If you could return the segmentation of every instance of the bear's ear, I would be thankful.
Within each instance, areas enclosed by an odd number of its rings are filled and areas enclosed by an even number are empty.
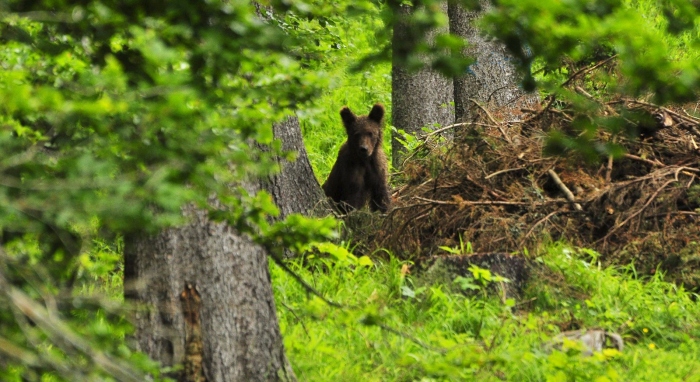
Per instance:
[[[369,119],[375,122],[380,124],[384,115],[385,111],[383,106],[378,103],[373,106],[373,107],[368,115]]]
[[[355,122],[356,118],[355,114],[346,106],[341,109],[340,114],[344,124],[346,128],[350,127]]]

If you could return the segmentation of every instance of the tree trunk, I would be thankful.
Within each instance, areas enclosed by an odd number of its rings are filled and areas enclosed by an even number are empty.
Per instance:
[[[392,66],[392,123],[396,128],[415,135],[424,127],[436,125],[444,126],[454,123],[454,112],[451,104],[453,100],[453,90],[452,81],[435,71],[428,68],[413,73],[406,69],[405,65],[397,59],[397,55],[395,50]],[[404,19],[412,12],[413,7],[401,5],[398,9],[397,21],[394,25],[392,44],[396,48],[402,45],[402,41],[416,37]],[[396,133],[392,133],[392,165],[399,168],[402,162],[405,150],[397,138]],[[448,30],[436,30],[424,37],[429,41],[438,33],[446,33]],[[447,4],[443,3],[443,8],[447,12]]]
[[[469,45],[463,51],[463,55],[473,57],[477,60],[468,68],[463,76],[454,79],[455,120],[464,121],[469,119],[469,110],[474,107],[472,99],[481,103],[487,107],[498,108],[505,120],[517,120],[521,107],[530,106],[539,101],[536,93],[525,93],[519,85],[520,78],[512,62],[513,58],[507,53],[504,45],[499,42],[482,35],[474,23],[480,16],[480,12],[469,11],[464,9],[457,1],[450,1],[448,12],[450,23],[450,32],[467,40]],[[479,0],[483,13],[491,7],[491,2],[487,0]]]
[[[125,274],[126,298],[147,308],[136,313],[136,331],[137,347],[165,366],[183,365],[183,370],[172,376],[179,381],[292,381],[296,378],[285,356],[275,308],[268,267],[267,255],[263,249],[225,224],[208,221],[207,213],[189,206],[182,209],[190,221],[186,226],[167,230],[155,236],[128,237],[125,243]],[[284,216],[294,212],[306,212],[320,200],[322,193],[309,164],[303,145],[298,120],[293,118],[274,126],[276,137],[283,139],[285,149],[299,151],[297,162],[283,165],[283,171],[270,180],[254,182],[248,189],[252,192],[259,190],[261,183],[272,194]]]
[[[282,219],[292,213],[302,213],[307,214],[314,210],[319,202],[325,198],[322,190],[315,176],[307,155],[303,141],[298,118],[291,117],[285,121],[274,125],[273,130],[275,138],[282,141],[282,149],[286,151],[296,151],[298,154],[295,162],[280,161],[282,171],[271,178],[270,183],[263,186],[270,192],[280,210],[280,215]]]

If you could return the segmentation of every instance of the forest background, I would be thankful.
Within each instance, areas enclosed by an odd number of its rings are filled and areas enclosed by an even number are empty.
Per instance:
[[[2,142],[2,213],[0,373],[3,380],[137,380],[145,372],[156,378],[176,375],[180,369],[164,369],[133,348],[131,319],[136,308],[124,303],[124,245],[132,231],[151,232],[183,222],[181,207],[191,202],[206,209],[214,193],[227,208],[214,208],[209,215],[251,235],[273,254],[282,247],[307,254],[300,258],[269,264],[283,344],[295,375],[301,380],[700,380],[698,308],[695,294],[665,281],[662,272],[640,277],[633,266],[602,267],[594,250],[573,248],[562,241],[515,249],[552,272],[556,279],[535,279],[521,297],[504,299],[487,291],[500,279],[486,270],[473,268],[472,276],[443,284],[420,284],[407,270],[406,256],[381,250],[355,258],[356,238],[336,236],[340,222],[296,216],[272,224],[266,217],[278,213],[268,196],[228,187],[253,174],[265,177],[278,168],[271,155],[281,154],[279,143],[273,143],[273,126],[293,113],[298,116],[309,159],[319,182],[328,174],[344,135],[337,112],[344,104],[363,114],[375,102],[386,104],[391,122],[392,103],[389,25],[398,4],[377,2],[331,5],[281,1],[265,22],[256,21],[265,8],[215,3],[168,7],[162,12],[127,3],[122,5],[12,2],[3,5]],[[555,88],[568,77],[563,62],[585,60],[603,45],[620,55],[621,78],[612,78],[602,91],[649,98],[659,104],[697,101],[698,9],[692,2],[618,1],[502,1],[489,21],[491,32],[515,52],[530,51],[517,60],[528,89],[536,85],[542,99],[553,93],[569,101],[575,96]],[[601,328],[622,334],[628,347],[584,357],[575,342],[560,352],[543,345],[572,322],[582,328]],[[447,73],[465,62],[447,59],[464,46],[447,37],[436,46],[410,45],[408,63],[416,52]],[[448,22],[431,1],[415,21],[427,30]],[[550,138],[574,151],[590,152],[593,141],[554,136]],[[186,25],[223,25],[237,37],[194,32]],[[314,296],[289,272],[290,268],[325,298]],[[447,253],[470,253],[468,238],[459,247],[442,249]],[[620,132],[622,124],[601,123],[594,126]],[[267,154],[258,152],[250,140],[269,146]],[[615,153],[617,146],[596,147],[603,154]],[[385,149],[390,153],[391,126],[387,126]]]

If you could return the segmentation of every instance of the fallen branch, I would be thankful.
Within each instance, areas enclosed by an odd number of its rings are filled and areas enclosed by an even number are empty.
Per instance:
[[[411,151],[410,156],[409,154],[404,160],[403,158],[402,167],[420,151],[419,150],[426,146],[430,140],[430,138],[438,134],[443,132],[454,128],[466,126],[471,125],[468,121],[463,123],[458,123],[446,126],[435,130],[421,137],[417,137],[417,139],[422,139],[422,142]]]
[[[577,203],[573,194],[568,188],[561,180],[554,170],[550,169],[549,168],[548,173],[551,178],[564,194],[566,198],[573,206],[577,211],[582,211],[581,205]]]
[[[434,204],[445,205],[465,206],[467,205],[471,206],[482,205],[530,205],[534,203],[522,202],[496,201],[454,201],[454,202],[429,199],[418,196],[414,196],[414,198],[423,201]]]
[[[484,180],[488,179],[501,174],[509,172],[521,170],[525,169],[525,167],[518,167],[516,168],[505,169],[503,170],[497,171],[485,177],[484,176]]]
[[[605,182],[609,184],[610,182],[611,184],[611,179],[613,167],[613,157],[612,155],[608,155],[608,160],[606,168],[605,178]]]
[[[432,131],[424,136],[423,138],[426,139],[432,136],[443,132],[457,127],[461,127],[469,125],[472,123],[466,122],[463,123],[458,123],[446,126]]]
[[[664,166],[664,164],[660,162],[647,159],[631,154],[624,154],[623,157],[625,158],[634,160],[642,162],[648,164],[652,166]]]
[[[663,190],[670,184],[677,181],[676,178],[668,181],[652,194],[645,204],[638,210],[627,218],[622,222],[618,224],[610,230],[606,236],[599,240],[604,242],[615,232],[620,228],[628,223],[632,219],[637,216],[644,211],[659,194]]]
[[[642,101],[635,100],[629,99],[621,99],[623,100],[612,101],[608,103],[608,105],[620,103],[629,103],[654,108],[662,111],[674,117],[682,122],[688,124],[687,128],[696,135],[700,136],[700,132],[697,127],[697,125],[700,125],[700,119],[689,115],[683,115],[676,112],[665,107]]]
[[[560,210],[555,210],[547,215],[543,218],[537,221],[523,237],[520,244],[519,243],[519,247],[523,247],[525,243],[525,241],[534,230],[537,226],[550,219],[551,217],[560,212]]]
[[[500,131],[504,138],[507,142],[512,144],[512,142],[505,132],[502,128],[500,123],[498,123],[486,108],[481,105],[475,100],[471,98],[469,100],[482,110],[487,116],[492,123],[497,126],[498,130]]]
[[[521,206],[525,205],[532,206],[542,206],[561,203],[571,203],[568,200],[554,199],[543,202],[526,202],[504,201],[445,201],[429,199],[418,196],[414,196],[413,198],[426,202],[429,204],[463,206],[496,205],[513,206]],[[575,204],[579,201],[574,200]]]

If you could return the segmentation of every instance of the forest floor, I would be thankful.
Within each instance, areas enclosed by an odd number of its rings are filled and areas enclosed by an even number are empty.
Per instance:
[[[696,292],[700,289],[700,122],[693,104],[663,108],[640,100],[617,99],[599,103],[611,115],[643,115],[647,123],[620,127],[621,135],[598,129],[591,131],[576,129],[567,106],[545,98],[538,109],[526,111],[521,121],[503,122],[498,112],[473,103],[472,120],[428,132],[414,142],[400,172],[392,175],[393,209],[384,217],[362,209],[343,217],[344,246],[356,255],[369,255],[375,263],[371,266],[344,263],[318,254],[289,263],[325,297],[343,306],[336,308],[312,296],[277,265],[270,266],[287,353],[300,380],[317,381],[492,381],[700,381],[700,306]],[[496,254],[526,261],[528,281],[499,279],[498,270],[469,266],[469,259],[459,273],[430,279],[419,265],[436,258],[474,258]],[[552,345],[561,334],[573,338],[589,329],[621,336],[623,348],[607,340],[604,350],[587,357],[580,341],[564,341],[560,348]],[[569,146],[550,147],[555,130],[567,136],[559,142],[574,142]],[[583,139],[601,144],[588,152],[573,149]],[[611,143],[625,149],[607,154],[598,147]]]
[[[441,253],[459,254],[469,244],[469,253],[522,253],[523,249],[534,249],[543,242],[560,241],[597,251],[603,264],[635,264],[638,274],[651,275],[661,269],[668,279],[691,290],[700,290],[700,118],[686,111],[691,105],[666,108],[635,100],[619,99],[601,104],[610,114],[639,116],[647,123],[621,127],[628,133],[614,135],[602,129],[595,130],[585,143],[591,146],[613,143],[623,150],[607,155],[593,149],[588,152],[552,147],[551,133],[566,134],[574,141],[591,132],[577,130],[565,105],[556,105],[546,98],[537,110],[527,110],[521,121],[502,122],[498,114],[474,103],[473,119],[428,133],[418,140],[399,173],[394,174],[393,209],[385,218],[360,211],[346,219],[351,237],[359,243],[358,250],[370,253],[382,248],[403,259],[416,260]]]

